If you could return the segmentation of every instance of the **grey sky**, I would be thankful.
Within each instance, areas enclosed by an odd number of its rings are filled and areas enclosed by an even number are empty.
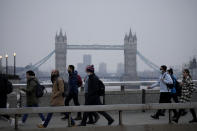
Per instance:
[[[5,55],[7,52],[10,57],[15,51],[17,54],[17,66],[25,66],[31,62],[34,63],[41,59],[54,49],[54,40],[55,34],[61,27],[67,34],[69,44],[91,44],[95,43],[108,44],[123,44],[124,35],[129,31],[130,26],[133,32],[136,32],[138,39],[138,50],[144,55],[158,65],[164,64],[171,65],[181,65],[197,54],[197,0],[0,0],[0,55]],[[93,54],[93,63],[96,65],[101,62],[107,62],[109,71],[114,71],[118,62],[123,62],[123,51],[68,51],[68,64],[75,64],[82,61],[82,54]],[[54,68],[54,57],[44,65],[40,68],[46,70]],[[138,59],[138,70],[150,69]],[[9,57],[9,64],[12,64],[13,58]]]

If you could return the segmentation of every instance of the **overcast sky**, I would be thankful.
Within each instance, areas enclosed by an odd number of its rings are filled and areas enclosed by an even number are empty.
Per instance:
[[[138,42],[138,50],[153,62],[158,65],[164,64],[171,65],[181,65],[197,55],[197,0],[0,0],[0,55],[5,55],[7,52],[9,56],[9,65],[13,64],[13,52],[17,52],[17,66],[24,66],[30,63],[35,63],[48,54],[54,49],[54,38],[57,31],[61,28],[67,32],[68,44],[92,44],[96,43],[107,44],[123,44],[124,37],[125,33],[128,33],[130,28],[137,34]],[[68,51],[68,64],[74,64],[82,62],[82,54],[92,54],[93,64],[97,65],[101,62],[107,62],[108,70],[112,71],[116,70],[116,64],[123,61],[123,51]],[[54,68],[54,57],[40,68],[44,70],[50,70]],[[150,69],[142,61],[138,59],[138,70],[143,70]]]

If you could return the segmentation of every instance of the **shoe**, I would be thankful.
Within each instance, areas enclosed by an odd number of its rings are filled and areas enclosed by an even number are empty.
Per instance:
[[[82,117],[81,116],[77,116],[74,120],[82,120]]]
[[[189,123],[193,123],[197,122],[197,119],[192,119],[194,120],[189,121]]]
[[[9,122],[11,126],[14,126],[15,124],[15,119],[11,118],[10,118]]]
[[[94,124],[97,123],[100,118],[99,116],[95,118]]]
[[[151,115],[151,118],[155,119],[159,119],[159,117],[155,115]]]
[[[64,120],[67,120],[68,118],[69,117],[65,116],[60,119]]]
[[[43,124],[38,124],[37,127],[40,128],[47,128],[43,126]]]
[[[112,120],[108,121],[108,125],[110,125],[114,122],[113,118]]]

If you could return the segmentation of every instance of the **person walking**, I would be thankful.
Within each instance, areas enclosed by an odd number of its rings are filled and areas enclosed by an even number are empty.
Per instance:
[[[36,77],[35,78],[35,73],[32,71],[30,70],[26,72],[27,86],[26,88],[20,88],[20,90],[24,91],[26,94],[26,107],[38,107],[39,105],[39,100],[37,96],[36,95],[36,87],[39,82],[38,81]],[[22,118],[22,121],[19,121],[20,126],[21,125],[24,125],[28,117],[28,114],[24,114]],[[42,124],[45,120],[45,118],[43,114],[41,113],[39,113],[39,117],[41,118]]]
[[[151,89],[155,87],[160,86],[160,96],[159,103],[171,103],[171,97],[170,90],[167,85],[168,84],[173,84],[173,82],[170,76],[167,72],[167,67],[166,65],[162,65],[160,68],[161,75],[160,76],[158,82],[157,82],[154,84],[148,87],[148,89]],[[163,114],[164,110],[161,110],[161,109],[157,111],[156,114],[150,116],[154,119],[159,119],[159,116],[163,115],[162,112]]]
[[[11,93],[12,91],[12,83],[8,81],[7,76],[3,74],[0,74],[0,108],[7,108],[7,95]],[[0,115],[0,117],[5,119],[9,122],[11,126],[13,126],[15,122],[13,118],[12,118],[8,115]]]
[[[94,70],[94,66],[92,65],[90,66],[88,66],[86,72],[87,70],[88,80],[88,92],[85,97],[85,105],[102,105],[99,94],[98,95],[99,87],[99,78],[95,75]],[[108,125],[111,125],[114,121],[112,117],[110,115],[103,111],[99,111],[98,113],[104,116],[108,121]],[[80,124],[78,125],[81,126],[86,126],[87,123],[86,123],[88,115],[89,115],[89,112],[84,112],[83,114],[83,118]]]
[[[100,118],[97,112],[89,112],[88,114],[89,122],[88,120],[87,124],[95,124]],[[85,78],[84,80],[84,84],[85,98],[87,97],[88,93],[88,83],[89,77],[87,74]],[[89,73],[87,71],[90,66],[91,65],[87,66],[86,71],[86,73]],[[94,116],[94,120],[93,118]]]
[[[75,72],[75,68],[74,65],[69,65],[67,70],[69,75],[68,82],[68,94],[65,99],[65,106],[69,106],[69,102],[73,99],[75,107],[76,106],[80,106],[78,99],[78,74],[76,70]],[[79,112],[78,111],[77,116],[74,120],[80,120],[82,119],[81,114],[81,112]],[[66,116],[62,118],[63,120],[68,119],[68,117]]]
[[[183,72],[183,79],[181,84],[182,88],[182,91],[181,96],[179,102],[182,103],[187,103],[191,102],[192,94],[195,90],[194,85],[192,81],[192,76],[191,78],[190,71],[188,69],[184,69]],[[193,119],[190,121],[188,122],[191,123],[197,122],[197,119],[195,109],[190,109],[190,111],[192,115]],[[184,110],[182,109],[180,109],[176,118],[172,120],[177,123],[178,123],[179,119],[181,115]]]
[[[171,100],[172,98],[175,103],[179,103],[178,98],[177,92],[178,94],[177,90],[179,87],[178,88],[179,84],[176,77],[173,72],[173,69],[171,68],[167,70],[168,73],[171,77],[173,81],[173,89],[172,87],[170,94],[171,92]],[[173,109],[174,116],[172,117],[175,118],[176,117],[178,113],[176,109]]]
[[[52,107],[57,106],[64,106],[64,99],[63,95],[64,91],[64,83],[63,79],[59,77],[59,71],[57,70],[53,70],[51,74],[52,87],[52,91],[50,104]],[[43,122],[45,123],[39,124],[36,126],[39,128],[46,128],[48,125],[52,117],[53,113],[48,113],[45,121]],[[74,126],[75,124],[74,120],[71,117],[71,125]]]

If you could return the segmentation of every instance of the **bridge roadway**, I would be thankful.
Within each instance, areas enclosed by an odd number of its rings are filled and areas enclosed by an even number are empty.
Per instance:
[[[161,116],[159,120],[155,120],[149,117],[152,113],[153,115],[153,111],[147,111],[144,113],[140,111],[126,111],[124,112],[123,113],[123,118],[122,116],[123,125],[121,126],[118,125],[118,113],[116,112],[110,112],[110,114],[115,120],[115,122],[111,125],[113,126],[106,126],[107,124],[107,120],[105,119],[100,115],[100,117],[99,122],[94,125],[88,125],[85,127],[67,127],[67,121],[62,121],[61,118],[62,116],[58,113],[53,116],[51,122],[50,122],[48,127],[44,130],[51,131],[59,131],[63,130],[72,131],[100,131],[100,130],[107,131],[128,131],[132,130],[137,131],[167,131],[165,130],[172,131],[183,131],[187,130],[189,131],[193,131],[197,129],[197,124],[188,124],[188,121],[192,119],[192,117],[190,113],[183,117],[181,117],[180,122],[179,124],[168,124],[168,114],[166,111],[166,116],[162,117]],[[41,130],[41,131],[44,129],[39,129],[35,126],[40,122],[41,122],[40,118],[35,114],[34,115],[30,115],[30,116],[27,120],[24,126],[19,126],[18,130],[25,131],[32,131],[36,130],[37,131]],[[14,127],[10,126],[7,121],[0,119],[0,131],[14,131]],[[80,121],[77,121],[76,124],[79,124]],[[72,116],[76,116],[74,113]]]

